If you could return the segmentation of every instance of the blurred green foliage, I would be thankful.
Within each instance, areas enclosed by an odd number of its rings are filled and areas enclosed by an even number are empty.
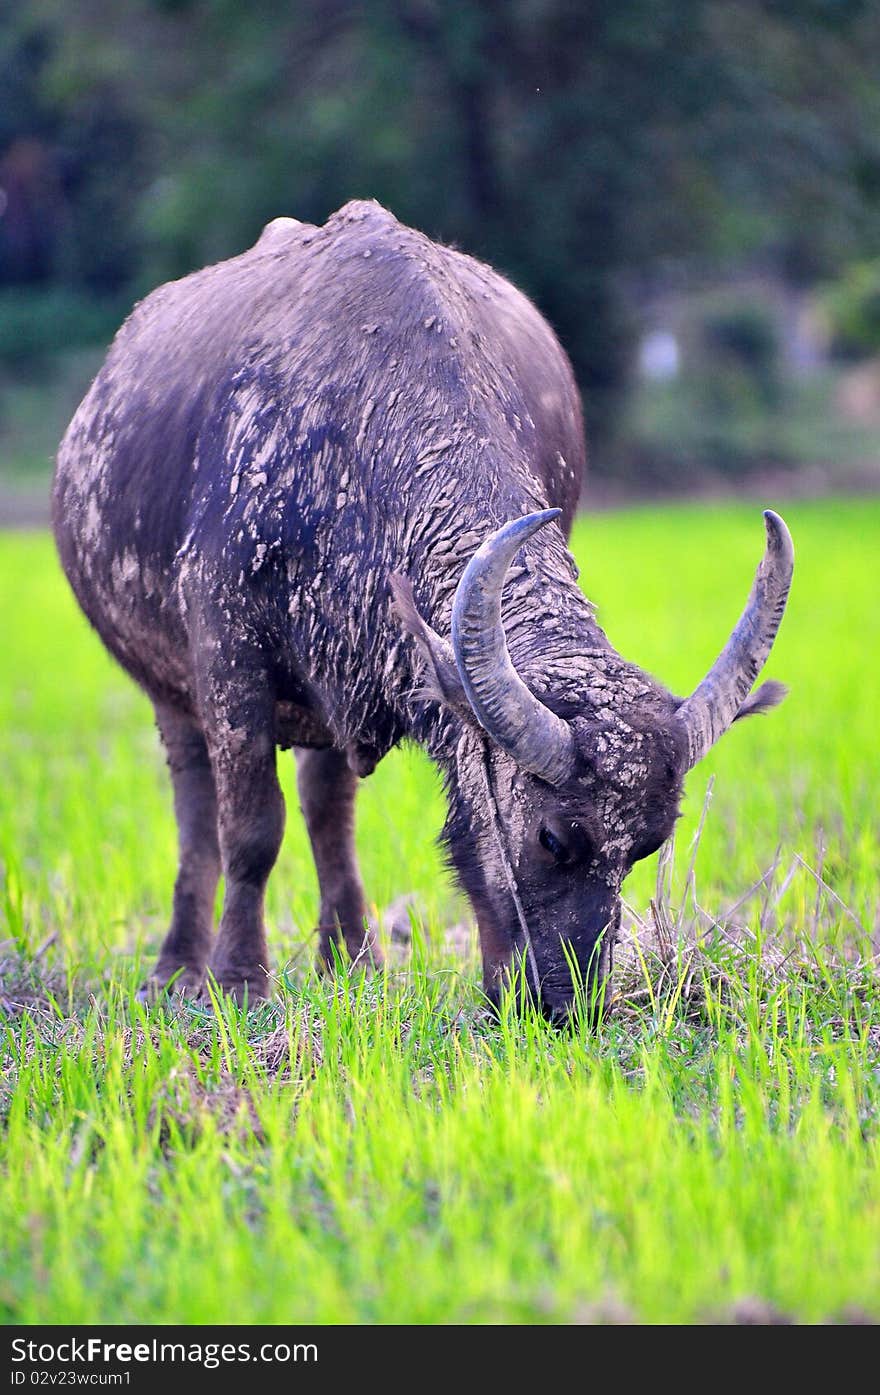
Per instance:
[[[781,381],[779,401],[769,405],[747,373],[709,362],[687,369],[675,382],[639,383],[629,396],[620,434],[624,441],[615,458],[615,475],[627,494],[639,491],[681,494],[695,491],[726,492],[733,483],[759,485],[763,491],[788,493],[799,482],[803,492],[877,492],[878,423],[840,411],[838,401],[846,376],[837,366]]]
[[[798,284],[831,277],[873,245],[880,230],[880,7],[863,0],[375,0],[264,0],[257,6],[217,0],[20,0],[0,15],[0,63],[6,79],[0,110],[0,283],[55,287],[114,300],[238,251],[279,213],[319,222],[349,197],[376,197],[404,220],[493,261],[534,297],[564,339],[585,393],[593,442],[606,438],[618,414],[632,360],[633,290],[651,277],[761,256]]]
[[[703,326],[703,335],[710,360],[727,380],[738,379],[748,393],[757,397],[762,405],[770,410],[779,406],[781,398],[780,363],[780,349],[774,317],[759,303],[737,302],[707,315]]]
[[[834,348],[840,354],[847,357],[859,357],[880,353],[880,257],[853,263],[823,297],[823,306],[828,317]]]
[[[119,302],[97,298],[81,289],[54,282],[36,287],[0,286],[0,369],[17,379],[28,378],[35,372],[44,373],[48,361],[71,347],[105,343],[115,331],[125,309]]]

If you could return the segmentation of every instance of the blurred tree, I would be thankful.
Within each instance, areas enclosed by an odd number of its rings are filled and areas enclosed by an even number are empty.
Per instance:
[[[0,15],[0,71],[4,72],[0,124],[0,283],[57,281],[107,294],[131,282],[141,256],[137,243],[137,199],[141,189],[138,166],[141,132],[123,92],[94,72],[84,81],[62,79],[62,61],[67,39],[64,9],[51,3],[22,4]]]
[[[805,280],[830,273],[877,238],[880,202],[880,8],[866,0],[372,0],[263,0],[255,7],[228,0],[23,0],[0,20],[0,55],[11,60],[11,99],[0,121],[0,161],[21,160],[20,141],[37,141],[50,162],[33,180],[51,235],[48,247],[15,254],[15,221],[0,219],[5,278],[68,277],[107,287],[127,278],[137,290],[248,245],[268,218],[284,213],[317,222],[350,197],[376,197],[404,220],[488,258],[532,293],[561,334],[584,388],[593,440],[607,438],[625,384],[630,353],[627,293],[638,273],[691,258],[747,257],[762,249],[787,275]]]

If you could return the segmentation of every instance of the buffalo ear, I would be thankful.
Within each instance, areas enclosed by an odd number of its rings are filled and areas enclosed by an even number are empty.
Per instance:
[[[392,609],[405,632],[413,638],[425,672],[418,694],[455,709],[473,722],[473,715],[461,682],[451,645],[440,637],[424,620],[416,608],[410,581],[400,574],[392,574],[388,580],[393,599]]]
[[[775,680],[770,680],[763,683],[740,707],[733,720],[738,720],[748,716],[765,713],[783,701],[788,692],[788,688],[780,682]]]

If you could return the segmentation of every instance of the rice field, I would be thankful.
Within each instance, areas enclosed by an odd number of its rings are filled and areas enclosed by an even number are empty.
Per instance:
[[[295,793],[292,757],[280,755],[289,824],[266,904],[277,980],[274,1001],[246,1014],[227,1003],[138,1005],[134,996],[167,926],[176,844],[170,790],[148,702],[112,663],[74,606],[45,533],[0,533],[0,1044],[0,1319],[6,1323],[646,1323],[880,1320],[880,1077],[878,733],[880,500],[767,501],[786,516],[798,549],[792,600],[766,672],[792,689],[779,711],[737,725],[691,775],[675,845],[637,868],[626,885],[625,930],[601,1026],[558,1033],[534,1016],[489,1018],[482,1008],[475,930],[433,843],[443,818],[440,784],[418,750],[395,751],[361,789],[358,835],[364,881],[389,950],[384,973],[321,978],[311,968],[318,891]],[[615,646],[681,693],[691,691],[716,656],[743,604],[764,542],[759,504],[646,507],[580,519],[573,540],[584,586]]]

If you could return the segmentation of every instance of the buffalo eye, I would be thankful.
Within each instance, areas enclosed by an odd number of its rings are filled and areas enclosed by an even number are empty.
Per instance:
[[[543,851],[544,856],[552,859],[556,866],[563,868],[572,868],[590,861],[593,854],[593,840],[581,820],[572,820],[550,816],[540,823],[537,830],[537,841]]]
[[[556,832],[546,826],[542,826],[538,836],[539,843],[554,859],[558,865],[566,865],[570,860],[570,853],[568,848]]]

